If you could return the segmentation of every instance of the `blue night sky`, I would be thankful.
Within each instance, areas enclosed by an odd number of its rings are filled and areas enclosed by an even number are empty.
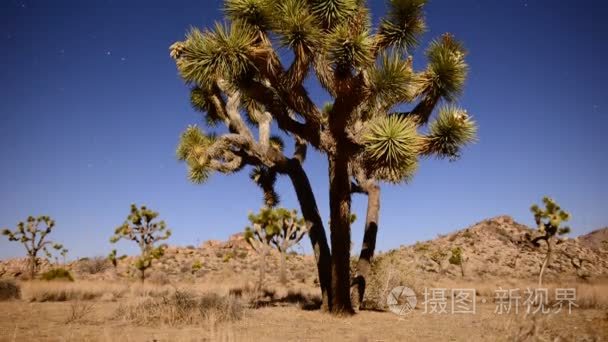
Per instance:
[[[196,245],[208,239],[223,239],[247,225],[246,212],[261,207],[261,192],[247,177],[247,171],[232,176],[214,175],[206,185],[193,185],[186,179],[186,168],[174,158],[178,137],[188,124],[201,123],[201,116],[190,108],[187,89],[168,54],[169,45],[183,36],[190,26],[206,27],[221,19],[221,1],[59,1],[0,0],[0,158],[0,227],[12,227],[29,215],[49,214],[58,222],[53,238],[70,248],[70,258],[106,254],[110,251],[109,235],[127,216],[130,203],[146,204],[159,212],[174,232],[169,244]],[[608,32],[601,1],[469,0],[454,1],[434,0],[426,8],[429,30],[421,45],[447,31],[464,41],[469,53],[470,75],[460,105],[476,118],[479,126],[479,142],[467,148],[458,162],[425,160],[412,184],[383,187],[378,249],[385,250],[465,227],[488,217],[507,214],[526,224],[533,224],[529,206],[550,194],[574,216],[571,222],[574,236],[608,225],[607,186],[608,148],[604,135],[608,126],[608,99],[606,89],[608,49],[600,33]],[[320,154],[310,153],[306,165],[323,216],[328,219],[327,163]],[[359,250],[366,203],[361,196],[354,198],[353,208],[360,218],[353,226],[353,238]],[[283,177],[277,186],[285,207],[298,208],[290,182]],[[23,255],[22,247],[0,238],[0,258]],[[370,1],[375,21],[385,13],[385,1]],[[310,91],[319,105],[327,99],[312,81]],[[415,55],[415,65],[419,70],[426,64],[419,50]],[[119,245],[119,252],[134,253],[133,246]]]

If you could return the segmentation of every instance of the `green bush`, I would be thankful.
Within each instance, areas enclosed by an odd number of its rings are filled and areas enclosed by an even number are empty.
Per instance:
[[[191,267],[192,273],[194,273],[200,270],[203,266],[200,260],[196,260],[192,265]]]
[[[57,280],[62,281],[68,281],[73,282],[74,280],[70,272],[67,270],[63,268],[55,268],[57,269],[52,269],[42,274],[41,278],[44,280],[49,281]]]

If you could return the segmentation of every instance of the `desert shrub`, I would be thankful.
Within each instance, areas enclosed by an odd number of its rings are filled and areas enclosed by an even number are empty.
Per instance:
[[[92,258],[84,258],[79,260],[76,266],[76,270],[80,273],[89,274],[95,274],[102,273],[110,267],[110,261],[104,257],[99,256]]]
[[[70,324],[80,322],[93,311],[94,307],[94,303],[77,301],[70,304],[70,311],[67,317],[64,322],[64,324]]]
[[[56,268],[48,271],[42,274],[41,279],[48,281],[52,281],[56,280],[61,281],[68,281],[73,282],[74,280],[70,272],[67,270],[63,268]]]
[[[244,308],[239,300],[233,296],[222,296],[215,294],[205,294],[198,297],[191,292],[179,290],[176,290],[170,295],[158,298],[144,297],[137,299],[131,303],[121,305],[116,312],[116,317],[139,325],[162,324],[173,326],[201,323],[214,323],[234,321],[239,320],[243,314]]]
[[[18,284],[12,280],[0,279],[0,301],[14,299],[19,299],[21,296],[21,292],[20,288]]]
[[[227,262],[234,258],[234,253],[231,251],[225,254],[224,255],[222,260],[223,262]]]
[[[467,239],[471,239],[473,238],[473,234],[472,233],[469,229],[465,229],[461,234],[463,238]]]
[[[389,293],[394,287],[401,286],[406,286],[412,289],[418,294],[422,294],[424,285],[413,275],[414,272],[413,265],[409,265],[401,264],[400,258],[394,255],[386,254],[379,256],[372,260],[371,274],[367,281],[366,288],[361,308],[375,310],[385,310],[387,297]]]
[[[154,272],[147,278],[150,283],[156,285],[166,285],[170,283],[170,280],[166,273],[160,272]]]
[[[201,261],[199,260],[197,260],[192,264],[191,269],[192,273],[195,273],[201,269],[202,269],[203,266]]]
[[[414,250],[418,252],[424,252],[429,250],[429,248],[430,248],[428,243],[416,242],[414,246]]]

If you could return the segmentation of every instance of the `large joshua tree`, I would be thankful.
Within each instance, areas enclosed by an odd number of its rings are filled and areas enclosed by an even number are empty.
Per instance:
[[[336,313],[352,313],[350,292],[350,208],[352,193],[363,193],[369,195],[363,246],[354,283],[355,299],[362,297],[366,277],[375,246],[380,199],[379,182],[400,183],[411,180],[421,156],[457,157],[460,147],[474,138],[475,124],[464,110],[452,105],[441,107],[437,118],[425,129],[435,108],[442,100],[453,102],[462,91],[467,71],[463,46],[448,33],[432,41],[427,49],[428,67],[418,72],[413,70],[411,53],[425,30],[423,12],[424,0],[393,0],[388,2],[388,13],[377,28],[372,28],[370,15],[364,0],[226,0],[225,7],[227,22],[206,30],[191,29],[185,40],[172,44],[170,51],[181,76],[191,87],[191,101],[194,107],[204,113],[208,126],[225,125],[228,132],[217,135],[203,132],[198,126],[191,126],[182,134],[177,156],[188,164],[192,181],[204,182],[212,172],[233,173],[247,166],[253,167],[253,178],[263,189],[267,200],[278,201],[274,188],[276,175],[286,175],[291,179],[307,226],[317,264],[324,309]],[[330,239],[328,243],[311,185],[303,167],[308,145],[327,157],[328,165],[330,216]],[[312,75],[332,98],[332,102],[320,107],[308,94],[303,81]],[[271,134],[271,127],[277,127],[296,144],[293,155],[284,152],[282,140]],[[279,58],[279,49],[289,52],[286,58]],[[403,110],[412,102],[410,110]]]

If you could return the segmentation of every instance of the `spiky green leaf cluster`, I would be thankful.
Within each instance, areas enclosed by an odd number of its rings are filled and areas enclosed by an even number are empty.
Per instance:
[[[372,97],[381,108],[387,109],[398,103],[411,101],[416,96],[416,88],[413,86],[414,74],[410,60],[403,60],[399,54],[394,53],[384,53],[381,59],[381,63],[370,70],[369,79]]]
[[[453,101],[462,93],[468,72],[468,66],[465,60],[466,52],[461,43],[449,34],[445,34],[440,39],[432,41],[426,53],[429,61],[426,71],[422,74],[420,91],[423,95],[441,97],[449,101]]]
[[[249,58],[253,45],[256,40],[256,34],[252,27],[241,22],[233,22],[228,25],[217,23],[213,30],[202,32],[195,28],[191,29],[184,42],[172,45],[172,53],[176,58],[176,63],[181,76],[188,82],[193,83],[200,87],[209,87],[216,82],[218,78],[229,80],[241,77],[249,72],[254,68]]]
[[[427,144],[427,152],[432,153],[440,157],[447,157],[453,160],[460,156],[460,149],[467,144],[475,141],[476,137],[477,127],[475,121],[469,116],[465,110],[455,106],[444,106],[439,111],[438,118],[429,125],[429,133],[425,140]]]
[[[382,20],[380,24],[378,33],[379,41],[378,43],[380,48],[387,48],[392,47],[403,50],[408,51],[416,47],[419,43],[420,36],[426,31],[426,25],[424,17],[423,10],[426,0],[388,0],[389,8],[388,17]]]
[[[272,135],[269,140],[270,140],[270,146],[278,150],[279,151],[283,151],[284,149],[285,144],[283,140],[280,136],[276,135]]]
[[[350,18],[355,14],[359,4],[357,0],[308,0],[313,14],[322,21],[324,28],[329,29],[334,27]]]
[[[274,188],[276,182],[277,176],[276,172],[266,167],[260,166],[253,168],[250,174],[250,179],[263,190],[264,202],[266,206],[270,208],[275,207],[279,203],[280,199]]]
[[[208,136],[203,133],[197,125],[191,125],[181,135],[177,150],[177,156],[180,161],[184,161],[187,163],[189,172],[189,179],[195,183],[202,183],[206,181],[210,175],[212,171],[209,167],[209,161],[206,155],[207,149],[212,145],[215,140],[214,136]]]
[[[326,43],[329,60],[336,70],[341,71],[350,71],[351,68],[357,68],[369,66],[373,63],[372,47],[373,43],[368,31],[358,32],[353,31],[347,23],[336,27],[326,38]]]
[[[272,24],[272,9],[271,2],[267,0],[226,0],[224,10],[228,18],[229,18],[233,21],[241,21],[253,27],[258,30],[264,31],[270,29]]]
[[[198,111],[205,114],[204,117],[207,124],[212,127],[216,126],[218,123],[223,121],[221,114],[217,112],[216,108],[210,100],[211,94],[209,90],[205,88],[197,87],[192,87],[190,95],[190,101],[193,108]]]
[[[276,8],[274,33],[278,34],[282,45],[295,50],[300,48],[305,53],[312,53],[320,47],[322,39],[321,30],[315,16],[309,9],[309,7],[305,0],[286,0],[280,2]]]
[[[531,207],[531,211],[533,214],[538,227],[539,231],[549,237],[566,234],[570,232],[570,227],[559,227],[562,223],[570,219],[570,214],[562,209],[552,198],[548,197],[543,198],[544,209],[541,208],[536,204]]]
[[[368,162],[368,167],[374,171],[376,177],[389,182],[396,183],[407,181],[412,177],[416,170],[418,165],[418,156],[420,145],[420,139],[415,121],[410,118],[396,115],[380,116],[373,120],[363,138],[365,147],[365,157]]]

